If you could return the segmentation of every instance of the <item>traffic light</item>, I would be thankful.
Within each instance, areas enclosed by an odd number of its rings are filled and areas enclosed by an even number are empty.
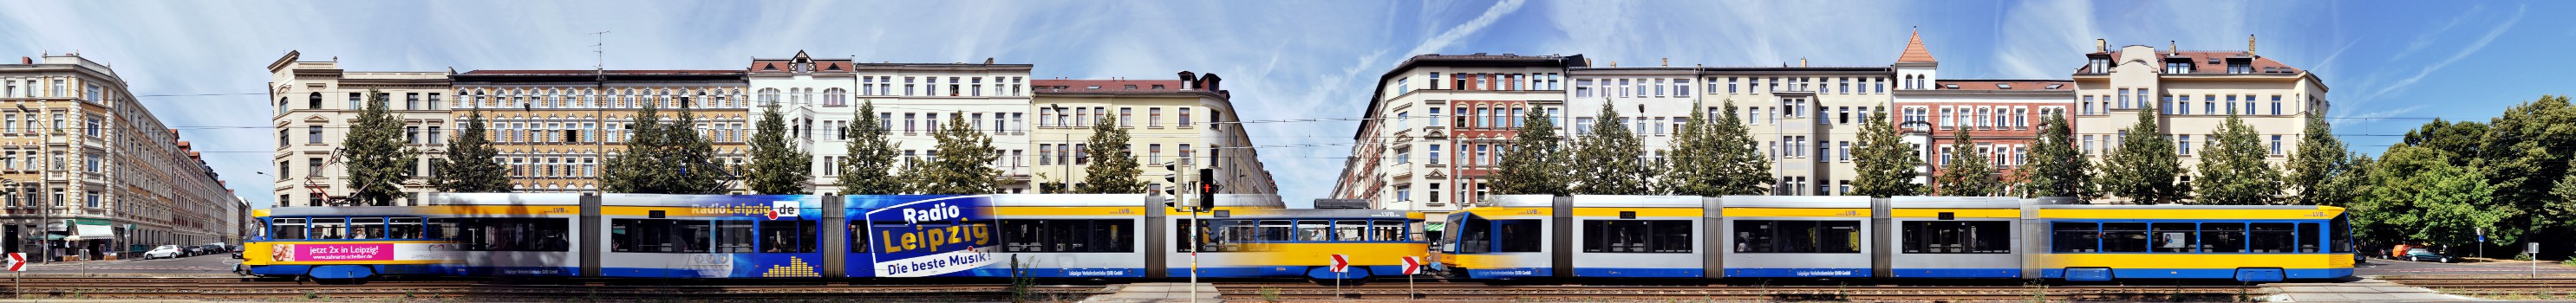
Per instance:
[[[1181,206],[1176,203],[1181,186],[1181,180],[1178,174],[1180,171],[1175,162],[1165,162],[1161,164],[1169,172],[1162,177],[1166,182],[1160,191],[1164,203],[1168,207],[1172,207],[1176,208]]]
[[[1204,209],[1212,209],[1214,205],[1214,197],[1218,190],[1219,186],[1215,180],[1215,171],[1211,168],[1203,168],[1198,170],[1198,189],[1199,199],[1195,201],[1199,208]]]

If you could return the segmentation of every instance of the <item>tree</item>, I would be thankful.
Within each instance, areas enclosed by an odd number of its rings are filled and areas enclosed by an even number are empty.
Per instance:
[[[1092,126],[1093,135],[1087,140],[1084,152],[1094,157],[1092,163],[1084,168],[1086,175],[1082,181],[1076,185],[1075,193],[1096,194],[1129,194],[1145,192],[1146,182],[1137,178],[1142,173],[1136,160],[1133,155],[1128,132],[1123,128],[1116,126],[1116,118],[1101,118]]]
[[[853,123],[845,149],[849,158],[840,163],[842,174],[837,180],[842,195],[880,195],[904,193],[906,183],[892,173],[897,164],[897,148],[888,137],[891,133],[883,120],[875,113],[872,101],[864,101],[857,113],[857,120]]]
[[[481,114],[481,109],[472,110],[467,120],[462,122],[465,127],[453,141],[448,144],[444,161],[438,162],[436,174],[432,176],[431,184],[441,192],[460,193],[504,193],[513,191],[506,169],[497,159],[498,150],[490,144],[486,121]]]
[[[2307,120],[2302,135],[2286,167],[2288,173],[2283,177],[2284,188],[2295,193],[2289,197],[2293,204],[2339,206],[2348,205],[2355,193],[2334,191],[2329,184],[2341,175],[2349,173],[2350,152],[2345,144],[2331,132],[2331,125],[2320,116],[2311,115]]]
[[[2196,203],[2218,205],[2269,205],[2281,191],[2280,173],[2266,161],[2268,153],[2253,129],[2236,116],[2231,115],[2210,136],[2211,143],[2203,152],[2196,169],[2200,176],[2194,189]]]
[[[366,94],[365,108],[342,143],[345,162],[344,170],[353,189],[349,197],[354,205],[386,206],[403,197],[402,184],[413,176],[418,159],[418,150],[406,146],[403,120],[388,112],[386,95],[372,88]]]
[[[2492,204],[2479,205],[2478,209],[2504,213],[2509,223],[2489,235],[2498,243],[2517,243],[2527,239],[2563,239],[2571,237],[2571,228],[2576,228],[2576,201],[2558,199],[2553,192],[2558,182],[2571,172],[2569,161],[2576,161],[2576,109],[2565,96],[2544,96],[2512,107],[2487,124],[2481,136],[2470,137],[2465,127],[2454,125],[2437,134],[2436,143],[2465,145],[2476,144],[2475,154],[2454,152],[2454,156],[2472,159],[2468,161],[2487,177],[2487,181],[2496,188]]]
[[[993,193],[1001,172],[989,166],[1000,156],[991,144],[991,139],[975,129],[963,119],[962,114],[951,114],[949,119],[935,135],[937,146],[932,153],[933,157],[923,164],[912,187],[913,191],[922,194],[980,194]]]
[[[765,106],[761,121],[756,125],[756,132],[750,143],[752,158],[751,173],[748,178],[751,191],[763,194],[807,194],[812,165],[809,155],[793,146],[786,137],[785,121],[774,102]]]
[[[1670,142],[1670,163],[1657,180],[1659,184],[1654,187],[1665,194],[1699,196],[1722,196],[1728,194],[1720,190],[1721,179],[1726,178],[1724,164],[1716,158],[1719,149],[1717,136],[1704,113],[1695,113],[1686,119],[1679,131]],[[1694,103],[1691,108],[1701,108],[1702,104]]]
[[[2101,173],[2097,178],[2108,193],[2127,198],[2138,204],[2155,204],[2174,203],[2187,195],[2189,190],[2176,182],[2181,172],[2174,145],[2159,129],[2155,116],[2156,110],[2151,107],[2138,110],[2138,122],[2122,133],[2117,149],[2108,155]]]
[[[1639,195],[1649,193],[1651,189],[1646,177],[1650,177],[1642,158],[1642,146],[1638,139],[1624,124],[1609,102],[1604,102],[1597,117],[1598,123],[1577,143],[1576,154],[1571,160],[1585,163],[1586,169],[1578,170],[1571,192],[1575,194],[1608,195]]]
[[[2507,214],[2480,208],[2494,199],[2495,187],[2489,185],[2475,168],[2450,165],[2450,154],[2429,147],[2400,145],[2393,147],[2384,156],[2377,183],[2365,200],[2354,212],[2358,213],[2356,228],[2363,236],[2379,239],[2399,239],[2410,242],[2444,245],[2465,246],[2475,244],[2476,229],[2494,230]]]
[[[2099,197],[2099,192],[2093,188],[2093,168],[2084,151],[2076,147],[2071,134],[2071,126],[2062,113],[2052,113],[2042,118],[2042,127],[2037,136],[2037,143],[2031,150],[2032,159],[2028,165],[2015,171],[2022,174],[2019,178],[2026,197],[2056,196],[2077,197],[2079,202]]]
[[[1973,144],[1973,138],[1966,129],[1962,129],[1954,132],[1953,143],[1948,152],[1946,163],[1939,168],[1935,189],[1941,196],[1991,196],[2000,194],[2002,182],[1996,168],[1988,161],[1991,154],[1978,150]]]
[[[724,165],[717,162],[711,144],[700,136],[695,126],[694,114],[683,109],[671,123],[664,123],[652,103],[646,103],[645,107],[639,110],[630,124],[633,135],[627,142],[628,148],[608,161],[602,188],[610,192],[630,193],[681,194],[719,194],[727,191],[723,182],[733,178]]]
[[[1922,155],[1913,144],[1904,141],[1897,128],[1890,123],[1891,119],[1873,118],[1866,121],[1860,131],[1855,159],[1856,165],[1856,175],[1854,179],[1854,192],[1860,195],[1883,197],[1920,195],[1924,186],[1915,180],[1920,175],[1919,167],[1923,165]],[[1872,112],[1870,117],[1887,117],[1883,108]]]
[[[1524,117],[1510,148],[1503,150],[1498,169],[1488,180],[1487,186],[1498,194],[1512,195],[1525,194],[1544,194],[1558,196],[1570,195],[1569,183],[1572,179],[1562,165],[1567,154],[1552,117],[1544,110],[1531,110]]]
[[[1712,152],[1706,154],[1717,166],[1714,189],[1713,193],[1717,195],[1760,195],[1769,193],[1774,180],[1770,177],[1772,172],[1770,159],[1766,158],[1756,146],[1757,142],[1752,139],[1751,132],[1737,114],[1738,110],[1730,98],[1721,103],[1724,108],[1720,116],[1710,117],[1707,131]]]

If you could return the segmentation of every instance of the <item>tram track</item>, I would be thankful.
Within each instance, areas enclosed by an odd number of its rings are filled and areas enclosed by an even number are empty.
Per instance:
[[[2416,276],[2389,276],[2379,277],[2380,280],[2404,285],[2424,288],[2447,294],[2468,295],[2533,295],[2537,294],[2558,295],[2576,295],[2576,276],[2559,276],[2524,278],[2501,278],[2469,275],[2451,276],[2414,275]]]
[[[1009,284],[857,285],[841,284],[689,286],[685,285],[515,284],[494,284],[475,281],[391,281],[336,285],[294,281],[259,281],[234,278],[83,278],[28,278],[1,285],[20,298],[109,299],[300,300],[418,299],[455,299],[471,301],[555,301],[569,298],[634,299],[796,299],[829,300],[867,299],[894,300],[932,298],[1007,300],[1012,294]],[[1026,292],[1031,295],[1078,298],[1107,292],[1103,286],[1033,286]]]

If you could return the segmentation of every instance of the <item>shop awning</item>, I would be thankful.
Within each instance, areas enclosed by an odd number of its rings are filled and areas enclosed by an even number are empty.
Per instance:
[[[113,227],[104,225],[76,225],[77,233],[66,239],[75,241],[82,240],[102,240],[114,238]]]

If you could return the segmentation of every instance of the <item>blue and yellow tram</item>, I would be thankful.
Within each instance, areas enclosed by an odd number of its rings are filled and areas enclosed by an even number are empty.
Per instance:
[[[2245,281],[2340,278],[2352,275],[2350,230],[2342,208],[2318,206],[2211,206],[2069,205],[2066,198],[1945,197],[1623,196],[1499,196],[1493,206],[1468,208],[1448,216],[1448,233],[1436,244],[1443,253],[1435,267],[1450,276],[1483,280],[1608,278],[1984,278],[2095,281],[2119,279],[2229,279]]]

